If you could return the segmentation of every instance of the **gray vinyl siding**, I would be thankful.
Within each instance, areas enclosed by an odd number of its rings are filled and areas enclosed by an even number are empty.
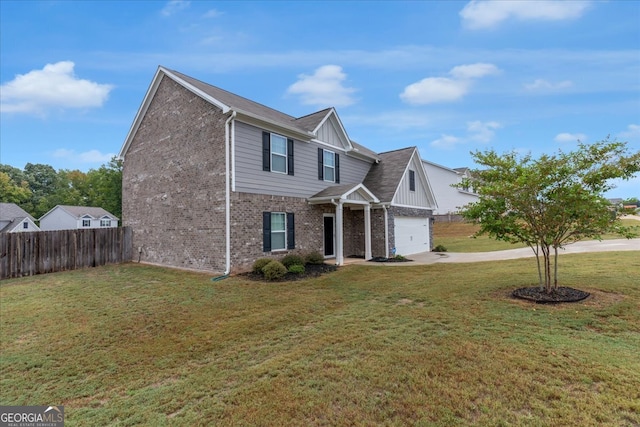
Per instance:
[[[294,139],[294,176],[262,170],[262,132],[267,130],[236,121],[235,126],[235,190],[239,192],[308,198],[329,186],[336,184],[318,180],[318,147],[328,148],[319,144],[299,141]],[[348,156],[340,149],[333,150],[340,155],[340,184],[359,183],[364,179],[372,163]]]
[[[336,147],[342,147],[348,145],[344,138],[339,135],[343,134],[337,130],[338,125],[333,117],[331,117],[318,129],[317,136],[318,140]]]
[[[428,197],[429,191],[426,187],[426,183],[423,181],[421,171],[417,168],[422,168],[422,165],[417,162],[414,155],[412,158],[408,168],[405,172],[399,185],[395,196],[393,200],[394,205],[428,208],[432,206],[432,204]],[[415,172],[415,191],[410,191],[409,178],[409,168]]]

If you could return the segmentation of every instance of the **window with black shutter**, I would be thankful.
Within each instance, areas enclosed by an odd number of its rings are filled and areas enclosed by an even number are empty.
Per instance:
[[[263,251],[266,252],[288,249],[295,249],[295,226],[294,213],[272,212],[263,212]]]
[[[268,171],[282,173],[290,175],[294,175],[294,143],[293,139],[288,139],[283,136],[274,133],[262,132],[262,156],[263,170]]]

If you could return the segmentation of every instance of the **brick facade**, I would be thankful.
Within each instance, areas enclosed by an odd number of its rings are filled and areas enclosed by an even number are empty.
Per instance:
[[[141,247],[140,260],[175,267],[215,271],[224,271],[225,175],[224,142],[226,116],[200,97],[186,90],[169,78],[164,77],[127,152],[123,168],[123,225],[131,226],[134,231],[133,244],[135,253]]]

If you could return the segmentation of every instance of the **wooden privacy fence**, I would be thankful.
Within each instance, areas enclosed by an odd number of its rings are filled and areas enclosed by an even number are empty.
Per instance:
[[[132,230],[129,226],[128,227],[104,228],[12,233],[0,233],[0,279],[11,278],[83,268],[130,261],[132,257]]]

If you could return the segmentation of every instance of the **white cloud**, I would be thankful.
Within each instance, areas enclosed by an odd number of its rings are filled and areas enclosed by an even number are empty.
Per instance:
[[[477,142],[486,143],[490,142],[493,138],[496,130],[502,127],[500,123],[494,121],[486,122],[474,121],[467,123],[467,130],[469,134],[469,140]]]
[[[469,85],[467,81],[456,80],[442,77],[431,77],[412,84],[408,85],[400,95],[401,99],[409,104],[420,105],[439,102],[449,102],[457,100],[463,97],[467,92]]]
[[[399,97],[405,102],[414,105],[421,105],[440,102],[450,102],[455,101],[463,97],[468,91],[471,85],[472,80],[478,78],[493,74],[499,73],[499,69],[494,64],[480,63],[471,64],[456,66],[449,71],[449,75],[453,78],[441,77],[429,77],[405,87]]]
[[[526,90],[534,92],[552,92],[557,91],[568,88],[573,86],[572,82],[568,80],[553,83],[543,79],[536,79],[534,82],[526,84],[524,86]]]
[[[586,138],[586,135],[582,133],[568,133],[564,132],[566,133],[561,133],[555,136],[554,140],[559,143],[576,142],[578,141],[585,142]]]
[[[431,142],[431,146],[436,148],[447,149],[453,149],[455,145],[459,144],[463,142],[460,138],[450,135],[442,134],[441,137]]]
[[[164,7],[161,11],[161,14],[168,17],[185,9],[190,6],[190,1],[186,0],[170,0]]]
[[[450,149],[457,145],[473,143],[480,143],[485,144],[489,142],[494,138],[496,130],[502,127],[500,123],[493,121],[486,122],[478,121],[472,121],[467,123],[467,134],[462,137],[444,134],[439,138],[430,143],[431,146],[437,148]]]
[[[629,124],[631,125],[628,125],[627,130],[619,133],[618,135],[620,138],[629,139],[640,139],[640,125],[633,124]]]
[[[488,75],[497,74],[499,73],[499,69],[495,65],[488,63],[476,63],[474,64],[462,65],[454,67],[449,74],[457,79],[470,79],[483,77]]]
[[[19,75],[13,80],[0,86],[0,112],[41,114],[52,108],[82,108],[101,107],[107,99],[113,85],[100,84],[87,80],[77,78],[73,72],[75,64],[70,61],[63,61],[53,64],[48,64],[41,70],[34,70],[23,75]]]
[[[58,149],[53,152],[53,157],[65,159],[82,163],[105,163],[111,160],[115,155],[114,153],[106,153],[104,154],[97,150],[92,150],[85,152],[77,153],[73,150],[65,149]]]
[[[299,95],[302,103],[306,105],[317,105],[325,107],[332,106],[338,107],[352,105],[356,101],[352,96],[356,89],[342,86],[347,76],[343,71],[341,67],[336,65],[325,65],[316,69],[313,75],[308,75],[302,74],[298,76],[298,81],[291,85],[287,90],[287,94]]]
[[[531,0],[508,1],[486,0],[471,0],[459,13],[465,26],[471,29],[482,29],[495,27],[499,24],[509,19],[524,20],[535,20],[554,21],[569,20],[579,18],[591,5],[591,1],[585,1]]]

